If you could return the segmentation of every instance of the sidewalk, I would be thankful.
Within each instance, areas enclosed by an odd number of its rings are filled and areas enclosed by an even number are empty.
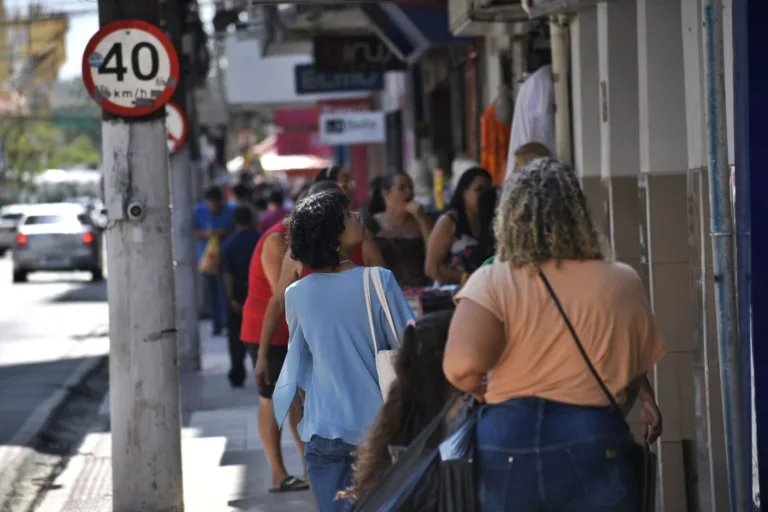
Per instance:
[[[309,491],[280,494],[268,493],[271,477],[259,438],[257,426],[257,393],[250,374],[245,389],[231,389],[227,380],[228,360],[225,337],[211,337],[208,324],[201,325],[203,371],[196,375],[184,375],[182,379],[183,421],[182,440],[185,504],[186,512],[248,511],[253,512],[311,512],[315,510]],[[109,433],[109,407],[107,398],[102,407],[100,417],[67,467],[54,482],[38,508],[37,512],[111,512],[111,437]],[[283,436],[284,457],[289,472],[300,477],[303,473],[301,460],[290,432],[286,429]]]

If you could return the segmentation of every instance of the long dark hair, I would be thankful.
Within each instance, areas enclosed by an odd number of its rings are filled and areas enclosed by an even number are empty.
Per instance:
[[[460,393],[447,380],[442,370],[443,357],[453,311],[439,311],[426,315],[406,328],[394,365],[396,378],[382,407],[367,436],[359,446],[356,472],[352,489],[346,495],[358,501],[375,487],[382,475],[392,464],[389,446],[408,446],[449,401]]]
[[[370,188],[371,198],[368,205],[368,215],[373,216],[386,210],[386,203],[384,197],[384,191],[390,191],[396,179],[402,176],[409,178],[409,175],[399,171],[398,172],[374,178],[370,183]]]
[[[477,247],[478,257],[483,259],[478,263],[478,267],[484,261],[495,254],[496,245],[496,241],[494,229],[494,221],[500,196],[500,187],[494,186],[483,192],[479,199],[479,212],[481,229]]]
[[[479,177],[486,178],[491,181],[491,176],[489,172],[483,168],[479,167],[474,167],[467,170],[462,174],[454,191],[450,202],[447,207],[447,211],[456,211],[456,233],[457,237],[467,233],[471,234],[471,228],[467,217],[464,199],[464,194],[475,179]]]

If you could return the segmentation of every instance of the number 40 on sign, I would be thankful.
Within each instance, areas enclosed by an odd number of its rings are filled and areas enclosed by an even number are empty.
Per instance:
[[[83,55],[82,74],[85,86],[92,98],[106,111],[121,116],[132,117],[150,114],[165,105],[173,94],[179,80],[179,61],[172,44],[162,31],[152,24],[138,20],[123,20],[103,26],[90,40]]]

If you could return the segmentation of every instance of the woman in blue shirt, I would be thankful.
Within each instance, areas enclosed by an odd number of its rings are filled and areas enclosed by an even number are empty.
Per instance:
[[[336,499],[337,492],[347,489],[352,483],[354,451],[377,413],[382,401],[375,361],[375,354],[364,289],[364,269],[353,264],[343,247],[354,247],[362,241],[364,231],[358,214],[349,211],[350,198],[337,191],[328,191],[307,198],[297,205],[291,218],[290,245],[292,257],[314,272],[286,289],[286,316],[290,332],[288,353],[273,395],[274,410],[278,424],[282,425],[299,388],[305,392],[304,416],[298,428],[301,438],[306,443],[305,458],[309,478],[320,512],[346,511],[350,505]],[[391,271],[379,269],[384,291],[397,333],[401,333],[414,315]],[[397,349],[399,341],[390,328],[377,294],[371,293],[371,299],[377,350]]]

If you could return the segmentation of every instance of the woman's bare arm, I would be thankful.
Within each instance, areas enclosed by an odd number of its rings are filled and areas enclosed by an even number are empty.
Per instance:
[[[425,262],[425,274],[429,277],[444,284],[460,284],[463,272],[452,265],[445,263],[449,255],[451,247],[453,243],[455,222],[450,215],[444,214],[438,220],[429,237]]]
[[[293,283],[298,280],[300,273],[300,264],[290,257],[290,252],[286,251],[282,259],[279,277],[276,283],[264,314],[255,374],[257,384],[261,387],[271,384],[268,369],[268,356],[272,341],[281,321],[285,315],[285,290]]]
[[[458,389],[472,394],[480,400],[484,400],[486,375],[497,365],[506,344],[503,324],[494,314],[484,307],[470,299],[462,299],[457,306],[451,324],[443,362],[443,369],[447,379]]]
[[[386,264],[380,250],[374,241],[365,239],[362,243],[363,262],[365,267],[382,267],[386,268]]]

